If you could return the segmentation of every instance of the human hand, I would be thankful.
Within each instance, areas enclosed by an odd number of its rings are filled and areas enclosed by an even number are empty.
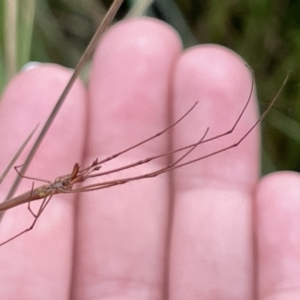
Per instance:
[[[0,248],[0,294],[2,299],[65,299],[99,299],[113,297],[123,299],[167,299],[174,299],[252,299],[257,292],[262,300],[265,295],[285,294],[289,300],[298,291],[300,231],[299,175],[291,173],[276,173],[259,182],[259,135],[257,127],[238,147],[177,170],[174,175],[168,174],[94,192],[66,195],[55,195],[32,231]],[[252,78],[242,60],[228,49],[212,45],[202,45],[182,53],[178,38],[171,28],[160,22],[148,19],[125,21],[112,28],[103,39],[94,57],[88,90],[78,81],[74,86],[36,156],[27,174],[49,180],[71,172],[75,161],[88,166],[95,158],[106,157],[138,142],[164,129],[171,119],[176,120],[198,100],[198,105],[184,121],[175,128],[172,144],[176,148],[198,141],[209,126],[208,137],[225,132],[231,128],[241,112],[249,96]],[[3,96],[0,112],[0,134],[3,147],[1,151],[1,169],[3,169],[21,143],[38,122],[44,122],[67,81],[70,72],[58,66],[43,65],[32,70],[20,73],[11,83]],[[192,159],[221,149],[239,140],[258,118],[254,96],[250,104],[233,134],[200,146],[186,159]],[[166,153],[170,148],[170,136],[166,135],[109,163],[107,167],[112,168],[161,153]],[[1,224],[0,237],[5,240],[32,224],[32,218],[25,205],[8,211]],[[160,168],[167,164],[166,159],[129,170],[128,175],[136,175]],[[14,174],[13,170],[1,187],[2,199]],[[30,190],[32,182],[23,179],[20,190]],[[19,160],[20,164],[25,160],[26,150]],[[39,203],[32,203],[35,209]]]

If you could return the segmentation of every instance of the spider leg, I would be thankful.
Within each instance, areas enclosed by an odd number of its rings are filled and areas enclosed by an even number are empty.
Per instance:
[[[34,219],[32,223],[29,227],[22,231],[12,237],[1,243],[0,242],[0,246],[1,246],[13,240],[27,232],[31,231],[34,227],[38,219],[41,215],[46,207],[49,203],[53,195],[53,194],[50,195],[44,198],[41,204],[37,213],[35,214],[30,207],[30,201],[28,204],[28,208],[32,215],[33,215]]]
[[[20,165],[18,166],[14,166],[14,168],[18,175],[22,178],[29,179],[29,180],[33,180],[41,182],[46,182],[44,183],[52,184],[52,182],[47,180],[42,179],[29,176],[23,175],[18,169],[22,167],[24,165]]]

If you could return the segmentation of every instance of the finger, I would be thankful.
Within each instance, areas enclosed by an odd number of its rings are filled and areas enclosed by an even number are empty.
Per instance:
[[[300,209],[300,178],[299,174],[290,172],[279,172],[267,176],[261,180],[256,193],[256,232],[258,244],[257,255],[258,253],[258,267],[257,271],[259,292],[259,299],[298,299],[300,292],[299,278],[300,274],[300,255],[299,251],[300,245],[300,221],[299,217]]]
[[[62,299],[67,296],[72,258],[73,197],[67,197],[56,195],[37,223],[33,230],[0,247],[0,294],[2,299],[10,298],[21,290],[23,299],[45,299],[51,296],[58,299]],[[12,80],[4,93],[0,109],[0,135],[2,144],[0,160],[1,169],[3,169],[28,135],[38,123],[43,125],[71,75],[70,71],[56,65],[42,65],[29,71],[20,73]],[[85,103],[84,105],[85,91],[83,86],[80,82],[76,82],[57,117],[42,143],[26,175],[46,179],[53,181],[57,177],[71,172],[75,162],[81,159],[84,134]],[[33,221],[33,216],[29,213],[26,203],[7,212],[1,224],[0,242],[4,241],[30,226]],[[12,180],[17,175],[13,169],[1,188],[1,198],[3,199]],[[32,180],[23,179],[17,194],[30,190],[32,186]],[[23,163],[30,149],[29,145],[19,159],[17,165]],[[36,212],[40,204],[40,200],[30,206]],[[45,184],[35,181],[34,187]]]
[[[213,294],[215,298],[226,299],[250,299],[252,286],[251,281],[252,276],[251,269],[252,264],[251,241],[251,193],[258,176],[259,161],[258,154],[258,127],[237,148],[228,150],[175,171],[174,192],[176,196],[172,246],[170,287],[172,299],[209,299]],[[175,118],[198,100],[198,105],[185,123],[175,129],[174,143],[177,147],[198,141],[209,126],[207,138],[219,135],[229,130],[238,118],[250,94],[251,88],[251,77],[243,62],[236,54],[220,46],[205,45],[188,50],[180,59],[175,70],[174,95]],[[225,148],[238,141],[257,120],[255,97],[251,94],[251,102],[237,127],[232,134],[200,145],[186,160],[198,158]]]
[[[169,86],[173,65],[180,52],[180,43],[176,34],[165,24],[149,19],[124,21],[112,28],[103,39],[94,58],[90,84],[91,108],[90,143],[87,161],[91,162],[96,158],[104,158],[133,145],[165,128],[168,124]],[[78,255],[76,261],[78,271],[74,286],[77,290],[79,298],[88,298],[92,290],[97,295],[113,295],[117,292],[123,295],[131,295],[130,299],[139,298],[146,293],[152,298],[161,292],[165,234],[168,194],[168,180],[166,176],[138,181],[88,194],[80,201],[80,213],[78,217]],[[147,157],[167,152],[167,140],[165,136],[129,152],[114,160],[103,165],[101,170],[106,171]],[[140,175],[159,168],[166,165],[166,159],[158,161],[99,179],[97,181]]]

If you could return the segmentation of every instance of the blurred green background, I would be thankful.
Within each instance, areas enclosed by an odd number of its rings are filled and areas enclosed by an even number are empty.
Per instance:
[[[185,47],[200,43],[215,43],[223,45],[233,50],[242,56],[254,70],[257,84],[257,91],[260,101],[261,111],[265,108],[268,102],[278,91],[287,74],[291,72],[289,80],[282,93],[271,112],[263,123],[263,148],[262,155],[263,159],[262,170],[263,174],[276,170],[300,170],[300,92],[298,80],[300,73],[300,66],[298,53],[300,53],[300,1],[288,1],[254,0],[250,1],[192,0],[157,0],[150,5],[144,14],[159,18],[171,24],[181,34]],[[2,91],[9,79],[28,61],[53,62],[74,68],[79,58],[112,1],[86,0],[1,0],[0,5],[0,23],[1,27],[0,40],[0,87]],[[145,0],[125,1],[118,15],[118,19],[123,19],[135,4],[142,5]],[[139,15],[143,9],[129,12],[133,15]]]

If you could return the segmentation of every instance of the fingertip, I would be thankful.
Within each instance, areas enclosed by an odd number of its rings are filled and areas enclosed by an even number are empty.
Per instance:
[[[300,242],[300,221],[299,217],[300,211],[300,174],[293,172],[285,171],[283,172],[276,172],[266,176],[261,180],[257,188],[255,217],[256,223],[256,233],[258,241],[259,294],[263,297],[265,295],[278,295],[287,299],[294,299],[295,292],[299,294],[300,258],[299,252]]]
[[[282,171],[278,172],[275,172],[267,175],[262,178],[259,183],[257,189],[257,197],[268,200],[269,199],[273,199],[273,197],[280,199],[288,199],[288,195],[291,195],[292,198],[296,198],[294,196],[300,195],[300,174],[295,172],[289,171]]]
[[[224,89],[228,89],[229,84],[234,85],[235,89],[239,88],[243,90],[248,87],[252,79],[246,63],[237,53],[223,46],[214,44],[204,44],[202,45],[198,45],[190,48],[185,51],[179,60],[177,66],[178,72],[183,71],[189,75],[181,75],[190,79],[196,78],[194,79],[195,89],[199,88],[199,84],[210,87],[213,81],[218,87],[220,95]],[[232,83],[228,81],[233,81]]]
[[[169,88],[174,64],[181,51],[181,43],[175,31],[163,22],[148,18],[125,20],[112,27],[103,38],[94,56],[89,88],[91,100],[92,127],[93,146],[99,151],[107,139],[110,145],[115,149],[120,149],[128,145],[128,134],[120,133],[120,127],[125,133],[129,133],[135,143],[154,133],[161,130],[167,126],[167,112],[169,97]],[[112,148],[107,151],[116,151]],[[118,138],[112,139],[116,134]],[[154,128],[148,134],[150,128]]]
[[[168,55],[170,49],[180,51],[182,46],[180,38],[176,31],[170,26],[164,22],[151,18],[136,18],[132,19],[127,19],[119,22],[112,26],[108,32],[103,37],[101,41],[101,46],[97,48],[93,61],[94,65],[97,64],[98,55],[102,56],[108,54],[111,56],[119,56],[121,52],[123,56],[127,56],[134,58],[136,57],[132,55],[132,51],[138,52],[139,57],[142,53],[144,55],[144,59],[155,56]],[[114,60],[110,61],[111,68],[120,67]]]
[[[282,171],[280,172],[274,172],[263,177],[259,182],[256,189],[256,211],[258,215],[258,220],[259,224],[264,224],[265,228],[272,231],[276,226],[280,226],[280,222],[285,222],[293,219],[293,216],[300,214],[300,174],[289,171]],[[300,220],[299,225],[300,227]]]
[[[175,111],[175,117],[179,116],[197,101],[199,104],[187,118],[183,126],[175,128],[176,133],[175,140],[177,145],[184,146],[198,141],[208,127],[209,129],[206,139],[221,135],[231,130],[236,121],[241,117],[233,132],[211,142],[204,143],[198,146],[188,158],[200,158],[226,148],[238,142],[255,123],[258,117],[256,100],[251,88],[253,80],[245,63],[236,53],[222,46],[208,44],[194,47],[188,50],[181,56],[175,69],[174,91]],[[183,176],[187,181],[185,186],[189,186],[192,182],[191,177],[198,186],[200,182],[194,179],[200,178],[202,183],[209,184],[216,182],[227,184],[250,191],[257,180],[259,172],[259,125],[252,131],[242,143],[237,146],[205,159],[205,163],[199,162],[193,164],[180,172],[186,172],[187,176]],[[246,108],[245,113],[241,115],[250,96],[250,103]],[[180,181],[179,186],[184,182]]]
[[[7,146],[1,150],[0,165],[7,165],[22,143],[25,140],[36,125],[40,124],[38,131],[39,133],[45,123],[71,75],[71,71],[58,65],[50,64],[42,64],[32,69],[21,72],[14,77],[9,84],[3,94],[0,109],[0,135],[2,143]],[[57,164],[65,172],[65,164],[70,165],[70,158],[65,154],[65,150],[73,148],[75,144],[78,145],[82,144],[83,133],[80,129],[85,117],[85,104],[84,100],[86,96],[83,84],[78,79],[75,83],[45,138],[35,157],[37,164],[40,169],[50,171],[50,174],[42,176],[57,176],[57,165],[54,172],[54,164],[49,164],[53,159],[53,153],[55,153]],[[23,163],[38,133],[37,133],[20,157],[17,163],[19,165]],[[71,161],[78,160],[83,146],[78,146],[73,152],[74,156]],[[17,175],[13,172],[13,176]],[[76,132],[77,136],[73,134]]]

